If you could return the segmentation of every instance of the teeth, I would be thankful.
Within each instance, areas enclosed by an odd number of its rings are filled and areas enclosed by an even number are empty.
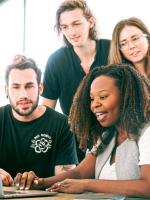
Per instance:
[[[139,52],[136,52],[132,53],[132,55],[134,55],[138,53]]]
[[[104,113],[96,113],[96,116],[102,115]]]

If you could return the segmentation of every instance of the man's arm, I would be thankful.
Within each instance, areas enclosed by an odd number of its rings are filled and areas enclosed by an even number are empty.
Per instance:
[[[0,169],[1,177],[3,185],[8,185],[6,186],[10,185],[13,186],[14,184],[13,180],[10,174],[5,171],[6,170]]]
[[[75,168],[77,166],[74,164],[70,165],[61,165],[55,166],[55,175],[57,175],[70,170]]]
[[[56,104],[57,100],[53,100],[49,99],[43,97],[42,101],[42,105],[45,105],[53,109],[55,109]]]

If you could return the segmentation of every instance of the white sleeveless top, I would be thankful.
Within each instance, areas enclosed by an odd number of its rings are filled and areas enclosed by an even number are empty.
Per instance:
[[[101,173],[100,174],[99,179],[112,180],[117,180],[116,171],[115,167],[115,163],[114,162],[111,166],[110,163],[110,158],[111,158],[110,156],[102,169]]]

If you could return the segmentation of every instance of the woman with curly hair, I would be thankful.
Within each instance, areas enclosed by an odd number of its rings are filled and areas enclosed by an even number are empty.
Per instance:
[[[109,57],[109,64],[113,64],[118,63],[118,64],[123,63],[129,63],[133,65],[137,70],[145,76],[149,78],[150,78],[150,34],[149,30],[145,24],[139,19],[135,17],[130,17],[132,18],[122,20],[117,23],[113,31],[112,39],[110,48]]]
[[[31,172],[17,175],[16,180],[20,185],[22,187],[38,189],[50,187],[50,191],[54,191],[70,193],[81,193],[86,190],[94,192],[115,193],[121,193],[127,196],[134,197],[150,197],[150,125],[150,101],[148,89],[150,84],[147,78],[146,78],[133,67],[128,65],[120,65],[114,64],[106,67],[98,67],[92,70],[82,81],[74,97],[74,100],[70,111],[69,122],[71,126],[71,130],[75,132],[80,142],[80,146],[85,150],[87,147],[87,142],[90,143],[90,152],[80,164],[74,169],[60,175],[43,179],[37,178],[33,172]],[[28,179],[26,186],[25,183],[25,179]]]

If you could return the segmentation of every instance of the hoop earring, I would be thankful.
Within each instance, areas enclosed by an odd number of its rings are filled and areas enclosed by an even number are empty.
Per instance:
[[[122,61],[124,64],[125,61],[125,57],[123,57]]]

